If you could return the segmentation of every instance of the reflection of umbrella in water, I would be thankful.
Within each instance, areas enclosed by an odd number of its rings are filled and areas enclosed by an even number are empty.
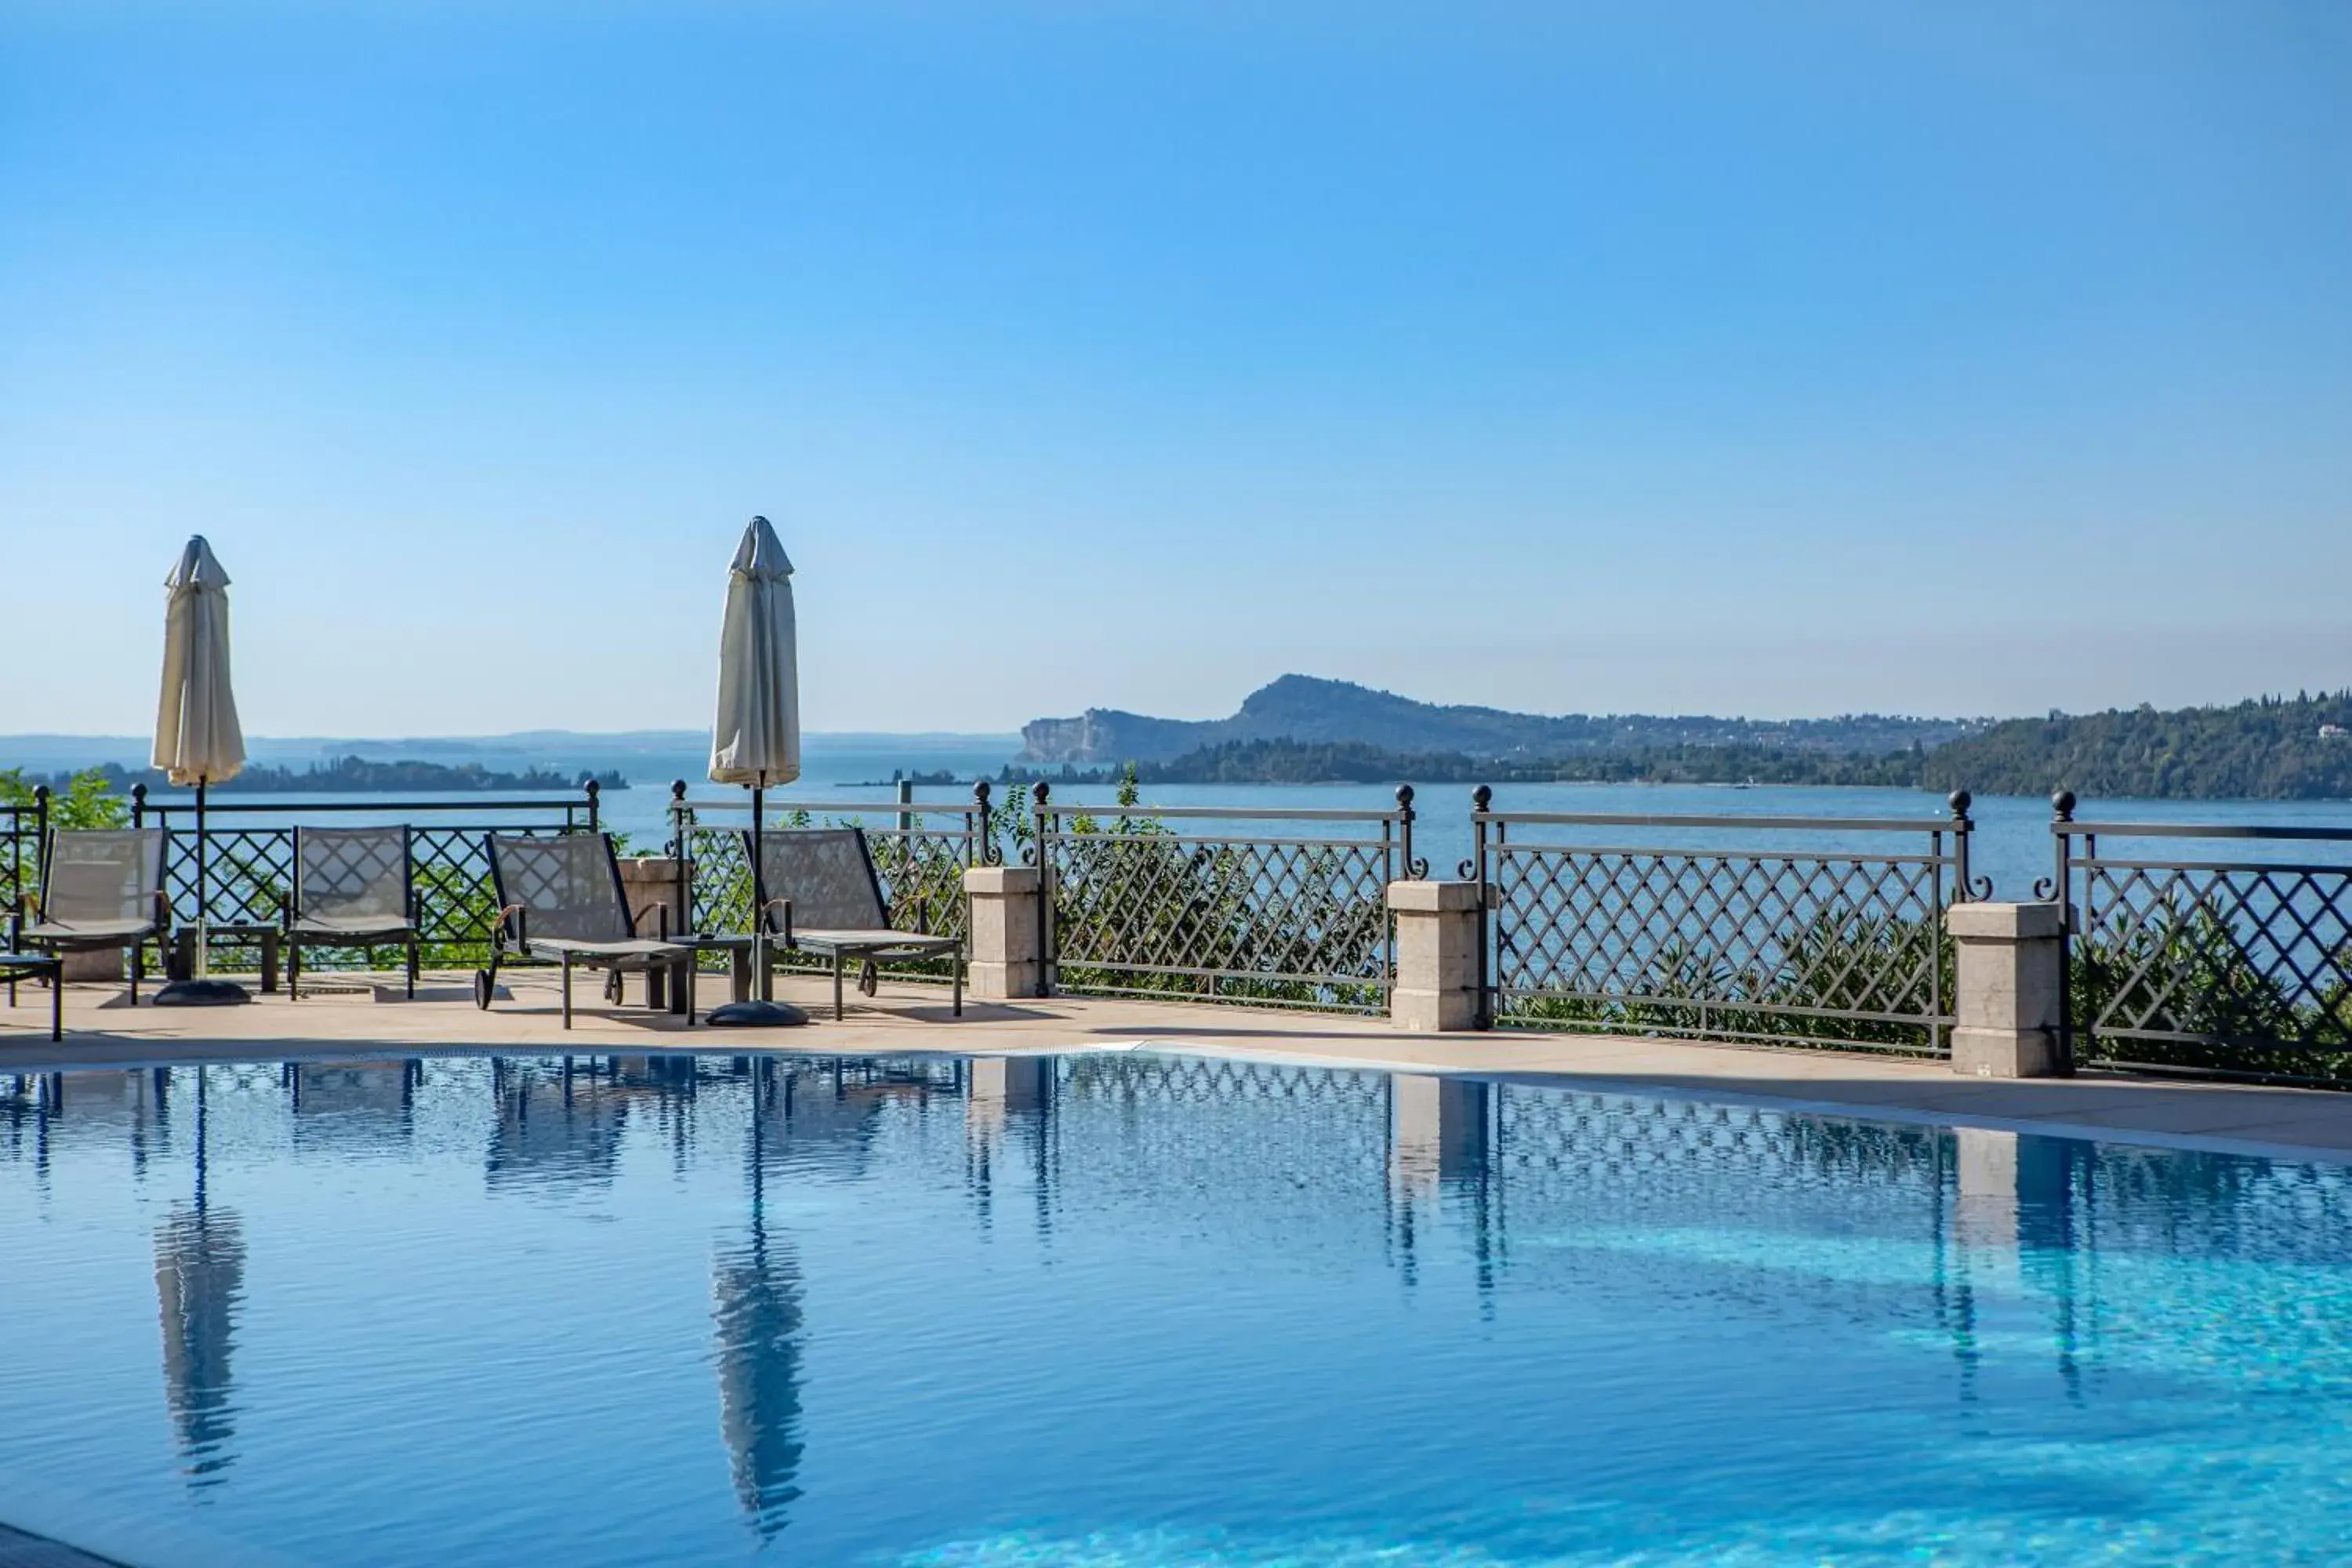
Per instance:
[[[235,1458],[229,1447],[234,1436],[230,1364],[246,1252],[239,1221],[233,1213],[211,1208],[206,1194],[206,1134],[203,1068],[198,1069],[194,1197],[193,1206],[177,1210],[158,1227],[155,1243],[166,1398],[181,1449],[195,1486],[212,1485]]]
[[[770,1237],[763,1217],[762,1116],[751,1118],[751,1224],[741,1245],[720,1251],[714,1268],[715,1322],[722,1424],[739,1499],[764,1541],[783,1530],[788,1506],[801,1495],[796,1478],[804,1448],[801,1428],[803,1287],[796,1255],[787,1240]]]

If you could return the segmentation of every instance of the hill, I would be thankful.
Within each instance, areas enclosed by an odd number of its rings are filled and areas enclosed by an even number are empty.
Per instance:
[[[603,792],[627,790],[629,782],[619,772],[561,771],[537,766],[515,773],[488,769],[478,763],[450,764],[414,760],[378,762],[348,755],[332,763],[316,763],[301,769],[268,763],[249,764],[233,780],[214,786],[214,793],[378,793],[532,792],[564,795],[579,789],[593,776]],[[128,769],[110,762],[95,768],[110,792],[124,793],[133,784],[144,784],[152,793],[174,789],[159,769]],[[26,776],[25,784],[46,784],[57,791],[68,787],[74,773],[70,770],[49,777]]]
[[[2332,695],[2255,699],[2227,708],[2129,710],[1956,726],[1941,721],[1863,718],[1790,725],[1706,720],[1529,721],[1585,738],[1582,745],[1517,750],[1385,743],[1355,738],[1275,737],[1211,739],[1173,756],[1102,756],[1112,768],[1133,762],[1140,783],[1201,784],[1358,782],[1474,783],[1553,781],[1864,784],[2041,795],[2066,787],[2081,796],[2294,800],[2352,799],[2352,690]],[[1437,710],[1412,703],[1414,722],[1443,726],[1426,715],[1473,714],[1475,724],[1521,718],[1487,710]],[[1873,748],[1869,742],[1909,726],[1918,731],[1907,743]],[[1129,733],[1111,724],[1094,732],[1097,743]],[[1066,758],[1060,778],[1089,777]],[[1033,764],[1007,770],[1006,777],[1038,776]],[[1937,742],[1927,736],[1953,727],[1969,731]],[[1185,727],[1185,733],[1219,732],[1219,723]],[[1706,739],[1658,739],[1680,731]],[[1143,731],[1145,738],[1165,741],[1166,731]],[[1591,727],[1618,726],[1601,740]]]
[[[1928,752],[1921,761],[1920,783],[1934,789],[1966,787],[1985,794],[2046,794],[2063,787],[2086,798],[2103,795],[2168,798],[2352,799],[2352,689],[2330,695],[2255,699],[2230,707],[2159,710],[2147,706],[2130,710],[2005,721]]]
[[[1935,747],[1984,727],[1987,721],[1856,715],[1824,720],[1764,721],[1693,716],[1520,714],[1486,707],[1430,704],[1357,684],[1288,674],[1251,693],[1235,714],[1219,721],[1177,721],[1097,708],[1073,718],[1036,720],[1024,726],[1022,762],[1029,764],[1164,763],[1202,749],[1258,741],[1360,746],[1400,753],[1456,753],[1480,759],[1547,760],[1675,747],[1743,745],[1804,752],[1881,755],[1914,746]]]

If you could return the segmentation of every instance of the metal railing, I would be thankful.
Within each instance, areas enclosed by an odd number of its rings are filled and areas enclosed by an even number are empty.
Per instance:
[[[903,785],[896,801],[809,801],[769,798],[763,820],[772,828],[832,824],[860,826],[866,833],[893,929],[969,940],[969,914],[962,884],[963,869],[996,858],[989,784],[982,781],[967,801],[919,803]],[[671,854],[677,859],[678,905],[688,912],[690,929],[703,932],[744,932],[751,930],[751,875],[742,837],[751,825],[749,794],[689,799],[683,780],[671,784]],[[945,962],[894,968],[894,974],[948,976]],[[704,954],[704,963],[725,963],[725,954]],[[779,954],[778,963],[792,968],[799,961]]]
[[[1385,811],[1126,805],[1056,806],[1043,783],[1035,784],[1023,855],[1042,869],[1039,951],[1047,991],[1202,999],[1363,1012],[1384,1010],[1395,979],[1394,928],[1385,900],[1389,882],[1426,873],[1414,856],[1412,790],[1400,787],[1395,808]]]
[[[25,894],[37,891],[40,880],[40,858],[46,842],[50,793],[47,785],[37,785],[33,791],[34,802],[30,806],[0,805],[0,912],[22,909]]]
[[[2068,982],[2061,1059],[2179,1071],[2336,1082],[2352,1079],[2352,828],[2337,827],[2076,820],[2073,795],[2053,796],[2053,878],[2036,885],[2036,896],[2063,901]],[[2294,846],[2294,859],[2228,855],[2193,859],[2163,854],[2164,842],[2181,839]],[[2156,844],[2114,854],[2116,839]]]
[[[1990,894],[1969,869],[1969,795],[1954,793],[1948,817],[1918,819],[1497,812],[1485,786],[1474,792],[1474,852],[1459,873],[1478,885],[1484,921],[1476,978],[1483,1024],[1945,1054],[1952,1024],[1952,950],[1942,919],[1948,905]]]
[[[205,809],[205,871],[203,910],[197,910],[197,847],[193,798],[157,798],[142,784],[131,790],[131,826],[164,829],[164,885],[175,925],[189,926],[201,915],[214,928],[276,926],[281,921],[281,899],[293,888],[295,819],[363,817],[373,823],[411,825],[411,877],[421,905],[420,936],[431,963],[455,962],[490,940],[497,902],[489,878],[485,838],[489,833],[541,835],[600,829],[599,786],[592,780],[572,798],[307,802],[208,800]],[[235,965],[244,949],[222,946],[217,956]]]

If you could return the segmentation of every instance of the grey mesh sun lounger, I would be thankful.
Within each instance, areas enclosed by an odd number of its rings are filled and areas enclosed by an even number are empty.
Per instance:
[[[283,938],[289,957],[289,997],[300,999],[301,952],[305,946],[347,948],[399,945],[406,949],[406,994],[413,1000],[418,973],[420,911],[413,883],[409,828],[401,826],[386,827],[297,827],[294,832],[295,882],[283,905]]]
[[[28,948],[57,954],[112,949],[130,951],[130,1001],[136,1005],[144,942],[154,942],[160,969],[170,930],[170,910],[163,889],[163,830],[157,828],[136,829],[57,829],[51,833],[45,859],[42,890],[37,901],[37,920],[22,927],[18,939]]]
[[[892,930],[866,835],[856,827],[772,830],[761,835],[761,879],[770,907],[758,914],[786,950],[804,951],[830,959],[836,1021],[843,1016],[844,963],[854,960],[861,963],[860,990],[871,996],[876,985],[876,964],[948,955],[951,965],[954,1015],[961,1016],[962,994],[962,946],[961,939]],[[747,831],[745,854],[752,852]]]
[[[668,941],[668,909],[658,905],[646,912],[658,914],[659,940],[639,938],[630,916],[611,838],[603,833],[540,837],[489,835],[485,841],[498,904],[489,966],[474,977],[478,1007],[489,1007],[501,961],[559,963],[562,970],[562,1020],[568,1029],[572,1020],[572,971],[576,963],[604,970],[610,974],[606,995],[617,1002],[622,973],[667,969],[683,993],[688,1026],[695,1022],[691,949]]]

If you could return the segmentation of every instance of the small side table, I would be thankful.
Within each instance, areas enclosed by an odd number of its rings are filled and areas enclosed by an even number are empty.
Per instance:
[[[260,951],[261,966],[260,989],[266,994],[275,994],[278,988],[280,946],[284,931],[278,924],[255,923],[211,923],[207,928],[210,939],[215,942],[225,939],[236,942],[257,944]],[[193,975],[196,927],[187,923],[175,929],[172,979],[187,979]]]
[[[674,934],[667,940],[697,952],[726,952],[730,957],[730,996],[733,1001],[744,1001],[752,994],[751,956],[752,938],[747,933],[688,933],[681,935]],[[669,999],[670,1011],[681,1013],[687,1010],[685,996],[682,993]],[[693,971],[688,967],[689,984]]]
[[[62,960],[55,954],[0,951],[0,973],[5,974],[11,1009],[16,1005],[18,984],[21,978],[47,976],[50,984],[52,1002],[51,1038],[53,1042],[62,1040]]]

